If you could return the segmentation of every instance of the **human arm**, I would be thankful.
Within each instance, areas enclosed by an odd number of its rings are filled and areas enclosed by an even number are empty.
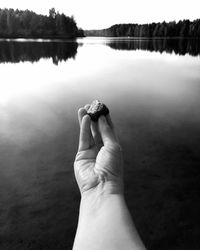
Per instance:
[[[101,116],[97,123],[92,122],[86,111],[89,107],[88,104],[85,108],[81,108],[78,113],[80,126],[79,148],[75,160],[74,167],[76,179],[81,193],[81,199],[78,225],[73,250],[116,250],[120,249],[129,250],[143,250],[145,248],[137,232],[134,224],[132,220],[124,199],[123,188],[123,165],[122,152],[115,133],[114,128],[109,115],[105,117]]]

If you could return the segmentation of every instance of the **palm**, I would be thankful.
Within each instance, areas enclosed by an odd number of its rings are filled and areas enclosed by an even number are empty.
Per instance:
[[[95,188],[102,183],[106,181],[113,181],[117,178],[120,178],[121,174],[121,164],[122,158],[118,148],[114,147],[107,147],[103,146],[99,151],[96,147],[84,151],[80,151],[77,156],[75,162],[75,173],[76,177],[79,187],[82,192],[90,190]]]

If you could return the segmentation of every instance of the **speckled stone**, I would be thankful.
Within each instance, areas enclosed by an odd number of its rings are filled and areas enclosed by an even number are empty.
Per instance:
[[[97,100],[94,100],[91,104],[89,109],[88,109],[87,113],[91,118],[92,120],[96,122],[101,115],[102,115],[106,116],[109,112],[109,110],[106,106],[106,105],[101,102]]]

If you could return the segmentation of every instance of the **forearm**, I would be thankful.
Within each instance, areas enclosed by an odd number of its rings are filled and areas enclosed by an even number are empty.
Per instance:
[[[82,198],[80,208],[79,220],[78,227],[74,244],[74,250],[122,250],[120,249],[129,250],[138,250],[145,249],[142,243],[133,223],[122,194],[110,194],[112,195],[100,196],[92,196],[88,198]]]

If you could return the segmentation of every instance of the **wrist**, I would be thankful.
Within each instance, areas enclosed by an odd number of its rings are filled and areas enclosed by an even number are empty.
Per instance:
[[[121,183],[116,184],[110,183],[106,183],[102,188],[101,185],[100,185],[94,189],[83,192],[81,196],[80,213],[84,210],[84,215],[98,214],[107,204],[114,202],[112,201],[123,201],[124,203],[124,199],[123,184]]]

